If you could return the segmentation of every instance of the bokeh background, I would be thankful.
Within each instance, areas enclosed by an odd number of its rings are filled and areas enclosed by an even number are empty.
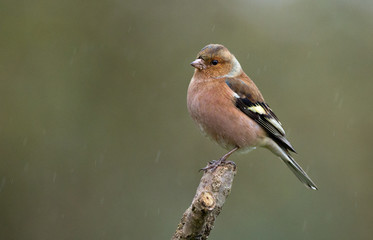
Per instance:
[[[281,161],[266,150],[260,149],[244,155],[234,155],[230,158],[238,164],[238,172],[230,195],[210,237],[216,239],[371,239],[373,216],[372,92],[373,60],[373,1],[274,0],[240,1],[152,1],[148,0],[64,1],[31,0],[1,2],[0,8],[0,239],[93,239],[169,239],[174,232],[183,212],[190,204],[201,176],[198,170],[211,160],[220,157],[226,151],[202,136],[187,113],[186,92],[193,70],[189,64],[203,46],[209,43],[223,43],[235,54],[245,71],[258,85],[267,101],[283,123],[289,138],[298,152],[296,158],[318,185],[320,191],[309,191],[297,180]]]

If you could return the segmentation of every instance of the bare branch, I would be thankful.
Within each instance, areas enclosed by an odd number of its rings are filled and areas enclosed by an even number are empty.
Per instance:
[[[236,173],[236,167],[233,162],[223,162],[214,170],[207,170],[202,177],[191,205],[185,212],[171,240],[197,239],[202,240],[207,239],[214,225],[215,220],[219,214],[226,199],[230,193],[234,177]]]

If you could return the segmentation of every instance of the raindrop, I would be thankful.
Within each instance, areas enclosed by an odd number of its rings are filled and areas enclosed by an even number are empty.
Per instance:
[[[26,163],[24,166],[24,171],[27,172],[29,168],[29,163]]]
[[[305,218],[304,220],[302,228],[302,231],[306,231],[307,225],[307,221]]]
[[[28,142],[28,138],[26,136],[23,140],[23,146],[26,146]]]
[[[157,153],[155,160],[155,163],[159,163],[159,160],[161,152],[160,149]]]
[[[74,48],[72,56],[71,56],[69,64],[72,65],[74,62],[75,57],[77,52],[77,48]]]

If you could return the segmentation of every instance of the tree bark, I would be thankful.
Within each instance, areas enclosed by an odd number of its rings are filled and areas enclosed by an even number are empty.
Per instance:
[[[222,162],[216,169],[205,171],[202,177],[191,205],[185,212],[177,228],[175,233],[171,239],[176,240],[196,239],[201,240],[207,239],[214,225],[215,220],[220,213],[227,197],[230,193],[234,177],[236,173],[236,165],[232,162]]]

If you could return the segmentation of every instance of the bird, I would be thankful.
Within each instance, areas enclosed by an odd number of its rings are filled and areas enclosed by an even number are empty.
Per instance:
[[[266,102],[258,88],[252,80],[245,73],[236,57],[224,46],[220,44],[209,44],[201,49],[196,58],[191,64],[195,69],[187,91],[187,106],[189,113],[204,134],[217,143],[229,151],[218,160],[210,163],[204,170],[214,169],[221,164],[227,161],[228,157],[235,152],[248,152],[258,147],[263,147],[268,149],[282,160],[302,183],[313,191],[318,189],[316,185],[291,155],[291,152],[296,153],[294,148],[286,137],[285,132],[278,118]]]

